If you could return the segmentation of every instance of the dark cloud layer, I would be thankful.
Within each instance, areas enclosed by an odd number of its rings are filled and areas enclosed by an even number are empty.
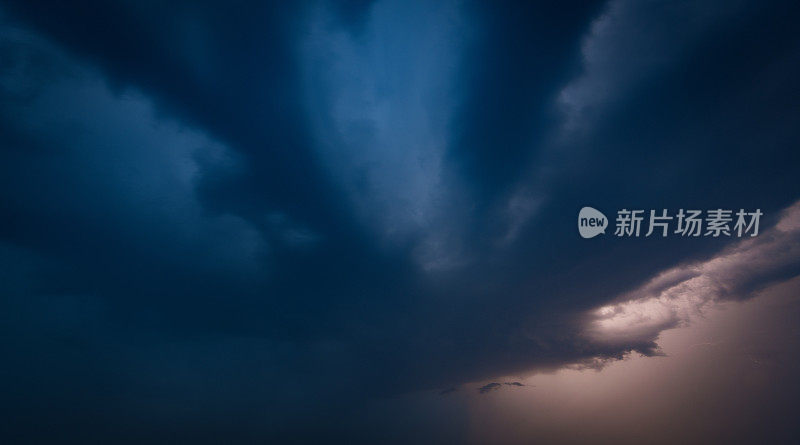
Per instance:
[[[611,2],[569,2],[551,6],[518,3],[396,2],[73,2],[5,1],[0,8],[0,246],[2,309],[4,415],[18,425],[9,431],[19,442],[68,437],[77,442],[111,437],[136,443],[167,437],[180,441],[245,443],[268,439],[407,439],[350,427],[365,400],[541,370],[617,359],[632,351],[657,354],[652,335],[614,344],[589,343],[581,335],[581,316],[677,262],[705,258],[726,246],[725,239],[579,239],[573,218],[584,204],[602,208],[762,208],[766,228],[798,197],[800,40],[795,30],[800,13],[792,2]],[[492,382],[481,393],[503,386]]]

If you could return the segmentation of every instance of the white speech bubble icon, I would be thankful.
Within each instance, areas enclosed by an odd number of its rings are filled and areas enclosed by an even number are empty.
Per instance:
[[[602,233],[605,233],[605,230],[608,225],[608,220],[603,213],[591,207],[586,206],[581,209],[578,216],[578,228],[580,235],[584,238],[592,238]]]

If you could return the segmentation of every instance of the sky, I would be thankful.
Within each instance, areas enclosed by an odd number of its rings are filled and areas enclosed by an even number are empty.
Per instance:
[[[0,358],[0,437],[4,443],[792,443],[800,440],[796,418],[800,411],[800,80],[800,6],[793,2],[624,0],[544,2],[410,1],[195,2],[1,0],[0,5]],[[758,236],[615,236],[614,225],[619,209],[730,209],[762,212]],[[605,234],[586,240],[576,231],[576,217],[585,205],[601,210],[610,222]]]

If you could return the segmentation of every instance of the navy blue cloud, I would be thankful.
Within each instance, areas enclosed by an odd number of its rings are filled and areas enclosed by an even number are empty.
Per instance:
[[[77,438],[110,437],[117,428],[133,429],[132,443],[162,435],[178,422],[183,440],[213,441],[216,433],[243,442],[265,437],[309,439],[335,431],[354,440],[363,437],[338,425],[368,398],[443,387],[600,358],[619,358],[631,350],[654,355],[657,346],[648,341],[603,347],[581,341],[578,316],[677,261],[704,256],[725,246],[723,241],[578,239],[573,218],[584,204],[610,213],[619,208],[761,207],[767,219],[800,195],[796,179],[798,40],[793,28],[799,12],[791,5],[743,3],[729,10],[714,2],[643,6],[630,1],[578,2],[548,7],[507,2],[478,4],[385,2],[222,4],[210,2],[7,2],[3,4],[0,124],[0,257],[4,263],[2,336],[16,340],[2,349],[9,362],[4,381],[22,437],[42,421]]]

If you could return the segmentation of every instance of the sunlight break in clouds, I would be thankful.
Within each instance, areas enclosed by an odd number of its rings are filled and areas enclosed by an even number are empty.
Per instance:
[[[749,297],[752,292],[787,274],[800,263],[800,201],[785,209],[778,223],[758,237],[741,241],[708,260],[674,267],[659,274],[640,287],[617,298],[616,302],[590,312],[585,334],[592,342],[607,346],[617,346],[655,341],[663,330],[687,325],[693,317],[702,316],[705,309],[724,299],[739,299]]]

